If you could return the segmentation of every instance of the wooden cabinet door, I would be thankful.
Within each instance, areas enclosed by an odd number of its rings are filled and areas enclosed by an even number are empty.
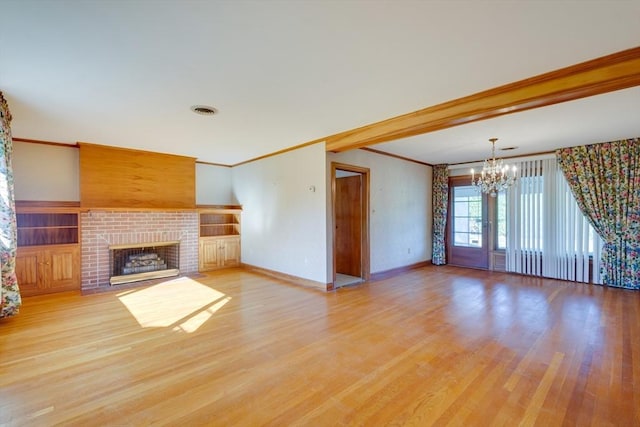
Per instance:
[[[80,288],[80,269],[79,248],[76,244],[72,246],[63,246],[47,249],[36,247],[18,248],[16,260],[16,274],[20,290],[23,295],[27,296],[78,289]]]
[[[79,247],[74,245],[73,247],[61,247],[47,251],[47,261],[45,262],[48,272],[46,287],[53,291],[78,289],[80,284]]]
[[[221,249],[222,253],[221,260],[224,267],[236,266],[240,264],[240,238],[231,238],[221,239]]]
[[[205,271],[218,268],[220,263],[219,258],[219,253],[220,239],[200,239],[199,246],[199,271]]]
[[[43,252],[39,250],[34,250],[30,248],[18,248],[16,260],[15,271],[20,291],[22,295],[27,296],[38,294],[43,275],[42,269],[44,266]]]
[[[240,265],[240,237],[221,237],[219,238],[201,238],[199,244],[199,271],[205,271],[228,267]]]

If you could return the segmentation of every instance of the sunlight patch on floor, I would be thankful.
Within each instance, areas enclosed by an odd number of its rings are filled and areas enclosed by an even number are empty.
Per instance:
[[[201,312],[194,315],[193,316],[177,326],[172,329],[175,331],[183,331],[189,333],[196,331],[199,327],[203,324],[216,312],[224,305],[231,300],[231,297],[226,297],[221,300],[217,302],[210,307]]]
[[[143,328],[156,327],[171,327],[175,330],[190,333],[195,331],[201,326],[216,312],[232,299],[231,297],[187,277],[176,278],[143,289],[126,291],[117,295],[120,302],[124,305]]]

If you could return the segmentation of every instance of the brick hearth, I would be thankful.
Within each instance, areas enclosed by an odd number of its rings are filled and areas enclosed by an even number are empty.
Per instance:
[[[93,290],[109,287],[109,245],[119,245],[173,241],[180,241],[180,274],[188,274],[198,272],[198,217],[196,212],[120,211],[91,211],[81,213],[82,249],[81,259],[82,269],[82,290]]]

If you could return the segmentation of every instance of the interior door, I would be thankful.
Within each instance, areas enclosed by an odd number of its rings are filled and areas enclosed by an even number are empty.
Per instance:
[[[448,229],[449,264],[460,266],[485,269],[489,269],[489,228],[487,195],[478,192],[474,186],[470,185],[470,180],[451,178],[450,183]]]
[[[362,239],[362,174],[351,174],[353,175],[336,178],[335,207],[336,272],[362,278],[362,249],[361,245]]]

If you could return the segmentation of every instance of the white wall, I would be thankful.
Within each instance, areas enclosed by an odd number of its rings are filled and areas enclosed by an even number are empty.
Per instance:
[[[243,205],[242,226],[242,262],[259,267],[326,284],[330,281],[327,276],[326,215],[326,164],[325,143],[319,143],[232,168],[232,185],[236,203]]]
[[[232,171],[230,167],[219,166],[196,163],[196,204],[208,204],[227,205],[233,203],[232,192]]]
[[[56,201],[80,201],[79,178],[79,151],[76,147],[38,144],[13,141],[14,150],[13,161],[15,200]]]
[[[430,260],[432,253],[432,167],[362,150],[352,150],[342,153],[327,153],[327,177],[330,184],[331,162],[335,162],[369,168],[370,172],[370,262],[371,273],[381,272]],[[328,241],[332,239],[332,228],[331,206],[327,208],[328,235]],[[329,244],[328,268],[332,273],[333,265],[333,245]],[[329,190],[327,200],[331,200]]]

